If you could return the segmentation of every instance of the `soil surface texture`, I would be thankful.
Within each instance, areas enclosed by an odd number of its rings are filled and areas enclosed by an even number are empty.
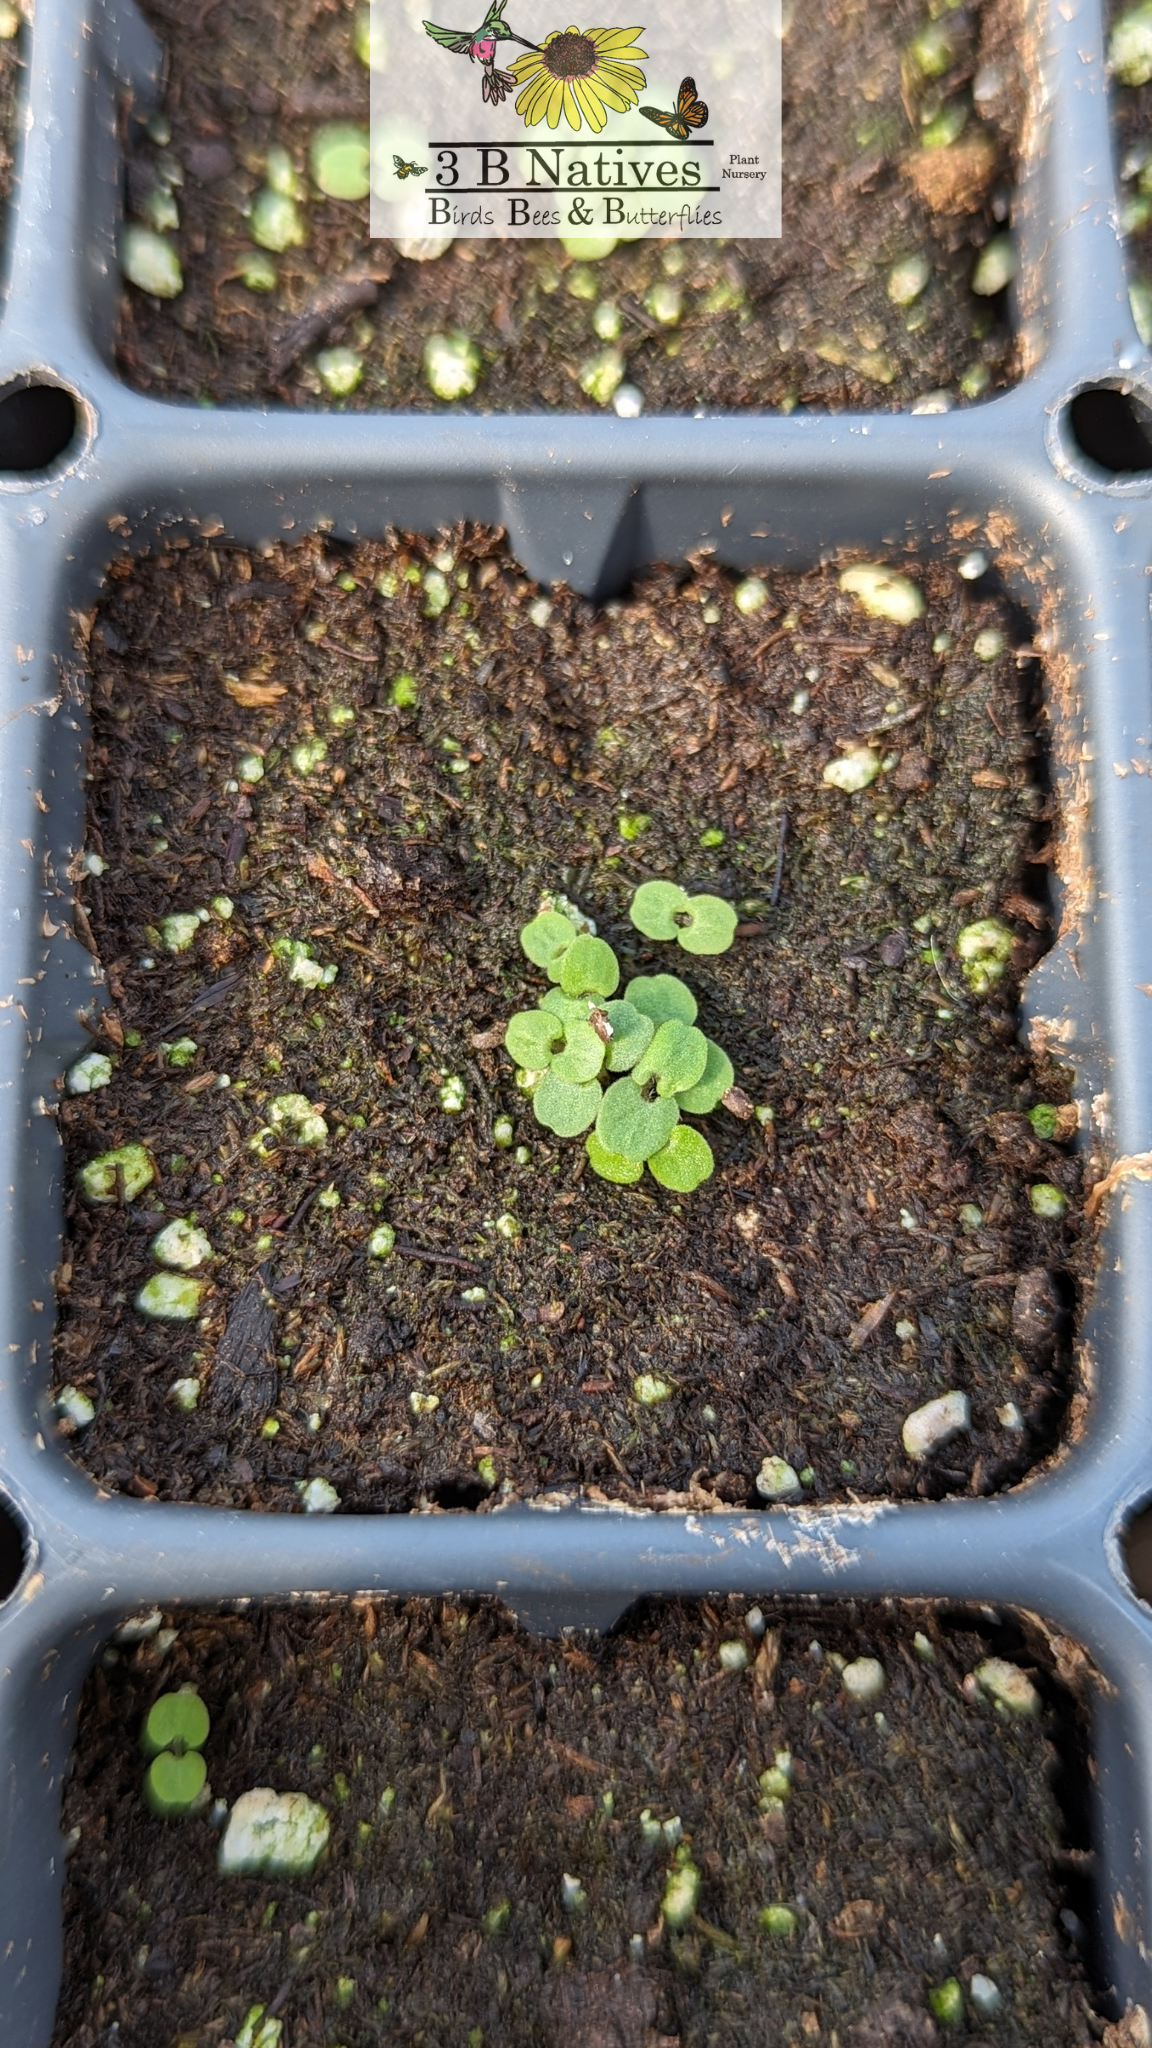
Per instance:
[[[368,120],[368,72],[354,54],[352,0],[216,0],[209,13],[182,0],[152,0],[147,9],[170,54],[165,111],[172,137],[161,145],[138,127],[130,141],[128,210],[150,218],[158,186],[174,179],[183,294],[165,303],[126,287],[118,356],[125,375],[141,389],[226,402],[435,409],[421,366],[426,338],[449,328],[466,330],[483,354],[483,376],[466,410],[596,410],[578,382],[581,366],[605,345],[591,319],[596,303],[611,302],[621,314],[620,348],[648,410],[806,406],[894,408],[942,387],[970,399],[1003,386],[1017,373],[1004,293],[976,298],[969,287],[980,248],[1008,224],[1026,103],[1023,32],[1017,0],[931,11],[919,0],[832,0],[828,6],[784,8],[783,235],[778,241],[631,243],[595,266],[568,260],[559,242],[458,242],[436,261],[411,261],[386,242],[368,242],[368,204],[332,200],[307,187],[307,243],[275,257],[276,289],[257,293],[239,279],[253,248],[248,221],[272,144],[286,149],[305,178],[311,138],[326,119]],[[315,371],[316,349],[351,344],[363,357],[363,379],[352,396],[335,402]],[[683,307],[671,326],[646,303],[653,285],[678,288]],[[924,289],[892,287],[889,272],[909,257],[923,259]],[[925,28],[938,44],[927,77],[909,51]]]
[[[1034,1132],[1027,1110],[1067,1100],[1067,1075],[1026,1055],[1014,1035],[1018,976],[1044,952],[1056,806],[1044,786],[1039,666],[1006,603],[942,565],[916,569],[926,615],[907,628],[867,618],[830,569],[775,577],[750,616],[748,590],[713,566],[653,573],[625,604],[542,597],[490,536],[346,548],[317,538],[257,555],[202,544],[119,565],[87,631],[94,731],[86,864],[77,886],[79,925],[106,964],[111,1008],[92,1042],[115,1062],[111,1085],[61,1102],[71,1187],[54,1376],[96,1404],[73,1449],[102,1483],[137,1495],[291,1509],[309,1479],[325,1480],[348,1512],[467,1505],[576,1489],[653,1505],[757,1504],[756,1475],[769,1454],[791,1463],[809,1500],[999,1490],[1052,1450],[1078,1405],[1069,1336],[1092,1266],[1074,1153]],[[674,971],[687,979],[757,1118],[718,1109],[698,1121],[716,1155],[716,1175],[690,1197],[598,1180],[582,1146],[539,1127],[502,1044],[504,1023],[548,988],[518,942],[544,891],[561,889],[598,922],[629,976]],[[732,950],[709,959],[640,938],[626,916],[636,885],[656,875],[726,897],[742,918]],[[190,1217],[213,1248],[198,1322],[147,1321],[134,1305],[161,1225]],[[134,1199],[91,1205],[74,1192],[84,1162],[125,1142],[147,1147],[157,1175]],[[994,914],[1018,934],[1005,978],[981,999],[967,990],[955,944],[963,928]],[[955,1389],[969,1396],[972,1426],[914,1464],[901,1446],[908,1413]],[[854,796],[824,782],[824,766],[870,738],[884,772]],[[329,986],[301,987],[281,949],[297,940],[337,974]],[[297,1143],[274,1104],[304,1096],[323,1142]],[[161,920],[201,912],[186,952],[167,952]],[[385,1222],[397,1233],[391,1257],[368,1255],[370,1233]],[[1065,1214],[1035,1214],[1031,1190],[1044,1185]]]
[[[77,1836],[66,1879],[66,1972],[54,2048],[98,2048],[115,2025],[131,2048],[225,2048],[257,2003],[283,2022],[283,2048],[315,2048],[340,2040],[447,2048],[808,2048],[934,2048],[957,2034],[931,2010],[951,1980],[964,2039],[1005,2048],[1086,2048],[1088,2004],[1060,1879],[1084,1852],[1078,1822],[1061,1824],[1054,1796],[1084,1772],[1075,1707],[1051,1676],[1044,1647],[998,1628],[1040,1692],[1040,1713],[1020,1720],[993,1709],[972,1676],[997,1643],[962,1616],[822,1610],[747,1627],[741,1605],[638,1608],[612,1637],[539,1642],[515,1630],[493,1608],[414,1603],[322,1615],[172,1616],[167,1630],[97,1669],[85,1692],[63,1824]],[[217,1818],[153,1819],[141,1798],[140,1722],[155,1697],[179,1683],[198,1686],[212,1719],[205,1752],[211,1797],[229,1803],[254,1786],[309,1794],[332,1818],[326,1856],[307,1878],[219,1875]],[[695,1911],[676,1929],[660,1909],[679,1858],[699,1874]],[[847,1692],[840,1668],[864,1657],[883,1666],[885,1691],[861,1705]],[[767,1906],[787,1907],[793,1931],[769,1932],[759,1917]],[[724,1670],[721,1643],[748,1657],[743,1671]]]

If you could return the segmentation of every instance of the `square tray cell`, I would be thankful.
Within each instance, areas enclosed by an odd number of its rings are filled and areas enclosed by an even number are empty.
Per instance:
[[[156,5],[149,12],[170,54],[163,124],[134,129],[126,183],[129,214],[162,227],[182,270],[183,291],[166,301],[127,287],[122,304],[118,362],[139,389],[214,401],[426,410],[438,404],[424,372],[425,342],[446,330],[464,330],[479,350],[473,408],[489,412],[596,410],[623,374],[649,410],[905,406],[933,391],[971,398],[1005,386],[1017,372],[1006,308],[1011,201],[1026,114],[1028,48],[1016,0],[942,11],[901,0],[874,7],[784,8],[784,235],[779,241],[631,244],[592,265],[556,243],[369,243],[367,205],[324,198],[309,178],[310,145],[327,120],[368,120],[368,72],[353,48],[362,10],[348,3],[321,13],[304,1],[218,0],[207,36],[194,9]],[[297,206],[299,242],[273,253],[253,242],[252,210],[268,177],[269,150],[280,152],[281,206]],[[355,352],[362,381],[346,399],[326,386],[316,356],[334,346]],[[587,364],[606,350],[620,356],[598,398],[580,383]],[[294,167],[300,199],[286,197]]]
[[[418,1602],[232,1616],[184,1610],[138,1617],[107,1652],[84,1693],[63,1822],[69,1831],[64,1984],[53,2043],[78,2048],[118,2024],[140,2048],[240,2032],[255,2006],[283,2025],[283,2040],[538,2042],[741,2043],[760,2038],[768,2012],[773,2043],[937,2042],[932,2013],[1014,2048],[1087,2046],[1091,1992],[1070,1929],[1085,1937],[1084,1725],[1039,1629],[920,1607],[763,1611],[745,1601],[639,1606],[612,1636],[541,1643],[516,1630],[493,1604]],[[155,1819],[144,1803],[140,1729],[157,1697],[194,1686],[211,1716],[201,1808],[182,1818]],[[304,1794],[328,1843],[310,1873],[226,1875],[247,1793]]]
[[[54,1368],[59,1414],[74,1453],[104,1484],[143,1495],[251,1508],[485,1506],[560,1490],[666,1507],[998,1491],[1056,1448],[1075,1388],[1069,1338],[1093,1262],[1066,1071],[1024,1052],[1016,1036],[1016,982],[1048,946],[1059,819],[1048,778],[1040,671],[1024,620],[988,582],[919,564],[901,592],[924,615],[904,624],[869,617],[831,569],[738,581],[702,560],[693,574],[662,570],[606,610],[532,586],[493,537],[473,530],[446,543],[179,549],[118,565],[89,637],[94,732],[80,918],[106,969],[112,1006],[60,1109],[73,1189]],[[636,1167],[634,1187],[599,1179],[583,1144],[538,1122],[503,1043],[506,1021],[547,994],[518,937],[548,894],[576,903],[620,953],[623,981],[671,973],[690,985],[704,1031],[730,1055],[738,1095],[694,1120],[715,1155],[714,1176],[680,1197]],[[627,915],[637,885],[655,876],[722,896],[740,917],[732,950],[707,959],[642,938]],[[93,1159],[136,1145],[148,1184],[85,1190]],[[945,1396],[957,1410],[950,1430],[917,1413]]]

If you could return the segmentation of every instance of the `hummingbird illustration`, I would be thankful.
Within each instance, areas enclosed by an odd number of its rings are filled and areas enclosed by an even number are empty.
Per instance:
[[[483,99],[493,105],[499,105],[515,87],[517,82],[512,73],[498,68],[495,61],[498,42],[509,40],[534,50],[538,46],[521,37],[506,24],[503,13],[508,0],[491,0],[485,18],[476,31],[459,31],[443,28],[429,21],[423,23],[426,31],[441,47],[455,54],[467,55],[472,62],[480,61],[483,73]]]

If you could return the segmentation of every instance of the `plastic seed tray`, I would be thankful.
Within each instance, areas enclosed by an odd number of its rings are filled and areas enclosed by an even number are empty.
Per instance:
[[[1152,363],[1132,327],[1116,212],[1101,15],[1088,0],[1038,9],[1028,26],[1033,156],[1015,209],[1026,377],[996,401],[947,415],[650,418],[315,416],[165,405],[125,389],[111,368],[120,182],[118,123],[154,98],[163,55],[134,9],[118,0],[37,0],[28,58],[0,340],[0,822],[4,883],[0,915],[0,1185],[6,1210],[1,1259],[0,1464],[7,1599],[0,1607],[0,2032],[16,2048],[48,2043],[60,1970],[61,1794],[79,1689],[96,1651],[116,1625],[140,1606],[387,1593],[490,1592],[536,1630],[611,1623],[640,1593],[934,1597],[1014,1604],[1084,1645],[1094,1663],[1095,1869],[1105,1973],[1117,2003],[1152,2007],[1152,1614],[1130,1589],[1121,1538],[1152,1486],[1152,675],[1148,572],[1152,557],[1152,452],[1139,426],[1142,402],[1152,411]],[[1081,1331],[1094,1397],[1056,1466],[1007,1496],[918,1505],[696,1515],[515,1508],[495,1514],[335,1519],[249,1515],[107,1497],[65,1459],[46,1396],[62,1206],[56,1079],[85,1042],[78,1014],[100,998],[99,971],[70,928],[69,862],[82,842],[84,713],[72,614],[90,604],[110,557],[176,531],[248,542],[325,527],[348,537],[467,520],[500,525],[529,573],[599,597],[621,587],[639,565],[707,546],[731,566],[810,562],[842,547],[882,555],[983,544],[1042,630],[1066,848],[1060,940],[1029,981],[1024,1022],[1075,1068],[1083,1135],[1109,1181],[1098,1282]]]

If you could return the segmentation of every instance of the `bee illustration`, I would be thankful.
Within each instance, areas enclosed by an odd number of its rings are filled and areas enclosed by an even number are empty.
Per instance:
[[[663,128],[667,133],[682,141],[687,141],[690,130],[700,129],[707,125],[709,111],[707,105],[698,98],[694,78],[684,77],[678,90],[676,111],[671,113],[648,106],[640,106],[638,112]]]
[[[421,176],[427,172],[428,166],[422,166],[414,162],[405,162],[399,155],[393,154],[393,161],[395,173],[399,179],[403,180],[411,176]]]

